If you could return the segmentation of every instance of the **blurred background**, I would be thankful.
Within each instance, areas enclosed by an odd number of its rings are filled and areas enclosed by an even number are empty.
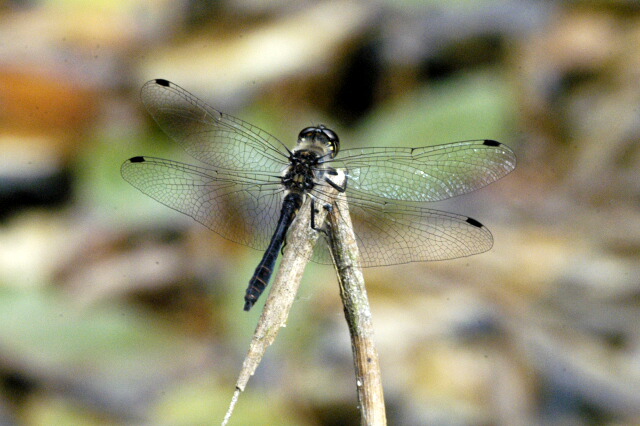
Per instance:
[[[365,146],[418,146],[481,138],[497,139],[513,148],[519,160],[514,173],[484,189],[433,207],[475,217],[491,229],[496,243],[490,252],[464,259],[365,270],[383,377],[389,425],[640,424],[640,3],[634,0],[317,1],[144,1],[0,1],[0,425],[213,424],[221,422],[265,298],[249,313],[242,312],[244,291],[261,253],[225,240],[194,221],[144,196],[120,178],[120,163],[137,154],[194,162],[156,126],[138,98],[141,85],[151,78],[165,78],[180,85],[217,108],[260,126],[292,147],[301,128],[323,122],[339,134],[344,149]],[[241,396],[231,425],[338,425],[359,423],[350,345],[333,269],[310,263],[288,322]]]

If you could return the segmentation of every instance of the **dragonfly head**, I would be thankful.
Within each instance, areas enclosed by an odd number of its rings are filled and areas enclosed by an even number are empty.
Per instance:
[[[339,139],[336,133],[332,130],[325,127],[324,125],[320,124],[321,125],[304,128],[299,134],[298,139],[298,145],[302,148],[319,150],[322,156],[329,154],[331,158],[335,157],[339,151]]]

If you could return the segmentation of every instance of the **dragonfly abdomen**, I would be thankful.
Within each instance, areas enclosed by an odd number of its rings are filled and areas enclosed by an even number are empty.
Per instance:
[[[246,291],[244,311],[249,311],[254,304],[265,289],[268,284],[274,268],[278,253],[283,243],[287,232],[294,219],[297,212],[302,204],[303,196],[299,192],[292,191],[285,196],[277,226],[269,245],[261,261],[257,267]]]

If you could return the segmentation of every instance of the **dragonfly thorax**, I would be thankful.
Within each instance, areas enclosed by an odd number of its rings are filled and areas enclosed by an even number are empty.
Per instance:
[[[308,127],[302,130],[299,134],[296,148],[292,151],[289,157],[290,163],[285,170],[282,176],[282,184],[287,189],[301,192],[310,191],[314,186],[317,171],[322,169],[322,163],[335,157],[339,149],[339,139],[336,133],[322,125]]]
[[[292,152],[290,158],[291,164],[286,168],[282,178],[282,183],[286,189],[292,190],[296,190],[300,192],[310,191],[314,187],[315,171],[318,168],[320,157],[314,150],[298,149]]]

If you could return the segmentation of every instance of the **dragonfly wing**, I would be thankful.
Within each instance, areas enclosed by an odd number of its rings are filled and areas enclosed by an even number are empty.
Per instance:
[[[265,174],[219,171],[189,165],[168,160],[150,157],[135,157],[124,162],[121,168],[121,173],[124,179],[145,194],[165,205],[189,216],[225,238],[256,249],[263,249],[267,247],[279,215],[282,201],[279,178]]]
[[[419,148],[367,148],[346,150],[340,153],[340,158],[330,164],[334,167],[344,167],[348,176],[348,194],[359,190],[362,196],[369,194],[377,198],[381,197],[397,200],[423,202],[443,200],[479,189],[503,177],[515,168],[516,160],[514,153],[505,145],[491,140],[476,140]]]
[[[287,163],[288,151],[278,139],[263,130],[240,119],[218,111],[179,86],[166,80],[156,79],[148,82],[141,88],[141,98],[147,109],[163,131],[180,144],[188,154],[205,163],[228,169],[258,169],[263,171],[280,172],[283,166]]]
[[[388,202],[383,204],[369,203],[348,204],[360,253],[362,266],[367,267],[391,265],[413,262],[443,260],[464,257],[488,251],[493,246],[493,239],[489,230],[477,221],[468,217],[417,206],[400,205]],[[349,214],[349,212],[340,212],[340,214]]]

